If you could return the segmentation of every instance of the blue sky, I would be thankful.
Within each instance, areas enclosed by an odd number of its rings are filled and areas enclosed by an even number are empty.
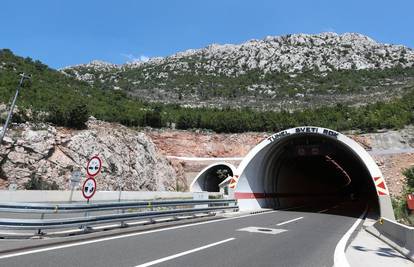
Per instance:
[[[117,0],[25,0],[2,0],[0,4],[0,47],[10,49],[19,55],[38,59],[54,68],[89,62],[95,58],[119,64],[135,59],[158,56],[165,56],[191,48],[200,48],[212,43],[240,43],[252,38],[261,39],[268,35],[280,35],[292,33],[318,33],[326,31],[345,32],[358,32],[369,36],[380,42],[406,45],[414,49],[414,0],[395,0],[391,1],[377,0],[306,0],[300,1],[254,0],[250,1],[238,0],[155,0],[149,1]]]

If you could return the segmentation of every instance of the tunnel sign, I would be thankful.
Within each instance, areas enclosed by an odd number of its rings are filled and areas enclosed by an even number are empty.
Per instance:
[[[236,187],[238,180],[238,176],[236,175],[234,176],[233,176],[231,180],[230,179],[229,188],[235,189],[234,188]]]
[[[384,195],[389,195],[389,193],[385,185],[385,183],[383,177],[374,177],[375,187],[376,185],[377,192],[379,196]]]
[[[87,173],[89,177],[95,177],[100,171],[102,167],[102,163],[101,159],[97,156],[93,156],[89,161],[87,165]]]
[[[96,190],[96,181],[94,178],[90,177],[84,183],[82,189],[82,193],[85,199],[89,200],[95,194]]]

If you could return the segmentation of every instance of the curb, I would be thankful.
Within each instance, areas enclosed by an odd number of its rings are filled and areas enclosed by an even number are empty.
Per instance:
[[[382,234],[375,228],[371,226],[364,229],[369,233],[382,241],[387,244],[394,249],[411,261],[414,262],[414,256],[412,252],[411,252],[407,249],[403,247],[402,247],[395,242],[388,238]]]

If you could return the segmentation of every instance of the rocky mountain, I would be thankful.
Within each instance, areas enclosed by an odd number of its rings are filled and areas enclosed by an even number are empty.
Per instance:
[[[406,87],[414,84],[414,50],[401,45],[381,44],[364,35],[353,33],[338,34],[334,33],[323,33],[319,34],[296,34],[283,36],[267,37],[262,40],[252,40],[237,45],[227,44],[221,45],[213,44],[201,49],[193,49],[163,58],[153,58],[146,62],[133,62],[122,65],[117,65],[99,61],[65,68],[60,70],[65,74],[106,89],[115,90],[123,90],[133,96],[147,100],[193,106],[209,106],[213,107],[234,106],[244,106],[276,110],[281,109],[297,109],[306,104],[313,106],[329,105],[337,103],[360,105],[373,100],[385,100],[401,95]]]
[[[15,125],[8,133],[0,150],[0,188],[7,188],[11,185],[17,186],[17,189],[38,189],[42,188],[69,189],[69,180],[74,169],[81,169],[83,180],[86,176],[86,164],[89,158],[95,155],[99,155],[103,162],[102,172],[97,178],[99,190],[118,190],[120,182],[119,178],[123,177],[122,188],[126,190],[146,191],[184,190],[188,187],[185,178],[179,174],[165,157],[157,152],[153,143],[149,137],[143,133],[120,125],[91,119],[88,123],[88,128],[83,130],[76,130],[60,127],[54,127],[48,124],[40,123],[27,123]]]

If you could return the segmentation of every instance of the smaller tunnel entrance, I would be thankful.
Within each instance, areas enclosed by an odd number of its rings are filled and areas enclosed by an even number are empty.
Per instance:
[[[193,181],[190,186],[190,192],[220,192],[219,184],[229,177],[233,176],[235,168],[232,164],[226,163],[216,163],[207,167],[200,172]]]

